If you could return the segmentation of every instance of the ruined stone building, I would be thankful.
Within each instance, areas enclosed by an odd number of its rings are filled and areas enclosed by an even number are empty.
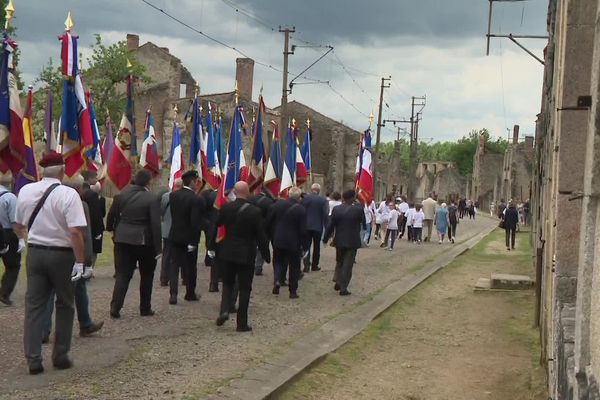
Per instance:
[[[533,136],[526,136],[524,142],[519,143],[519,126],[515,125],[513,132],[513,138],[506,151],[504,157],[502,176],[502,182],[499,197],[508,201],[511,199],[523,202],[531,198],[531,192],[534,157],[534,140]]]
[[[498,196],[501,185],[501,180],[505,155],[486,152],[485,145],[485,138],[480,135],[479,145],[474,156],[473,167],[473,171],[466,197],[479,203],[480,208],[488,210],[491,203],[500,199]]]
[[[417,188],[415,192],[415,200],[420,201],[428,197],[430,193],[435,193],[440,200],[448,202],[452,200],[456,200],[464,195],[466,188],[466,178],[462,176],[453,162],[426,161],[418,164],[416,172],[417,184]]]
[[[173,109],[176,104],[179,111],[177,120],[181,128],[184,153],[189,151],[191,125],[189,117],[198,83],[188,69],[184,67],[181,60],[171,53],[168,48],[162,48],[150,42],[140,45],[139,35],[127,34],[128,49],[135,54],[138,60],[146,69],[146,74],[152,79],[150,84],[140,83],[136,89],[135,104],[137,138],[139,147],[143,138],[144,121],[147,109],[151,104],[157,138],[159,155],[163,161],[168,160],[172,138],[173,123],[175,116]],[[310,118],[313,135],[312,150],[312,181],[324,184],[324,189],[329,191],[346,189],[354,186],[354,177],[360,132],[332,119],[301,103],[294,101],[288,104],[288,114],[296,119],[300,143],[304,140],[306,129],[306,120]],[[237,58],[236,63],[236,77],[232,76],[231,87],[220,93],[207,94],[200,92],[199,98],[205,111],[210,103],[217,106],[223,119],[223,133],[228,138],[233,113],[236,103],[235,82],[238,88],[238,103],[244,108],[248,127],[247,132],[250,133],[253,115],[259,109],[253,95],[254,61],[247,58]],[[263,139],[268,149],[272,139],[273,128],[270,123],[271,119],[278,122],[280,118],[279,107],[268,108],[263,120],[264,132]],[[251,137],[248,135],[243,138],[245,143],[246,159],[250,163]],[[286,127],[280,129],[282,151],[285,152]],[[162,171],[164,181],[168,175],[168,166],[165,161]]]
[[[549,395],[553,400],[574,399],[599,399],[600,355],[600,131],[600,47],[599,0],[550,0],[548,18],[549,41],[545,54],[545,65],[541,112],[538,117],[536,135],[536,160],[533,190],[533,237],[536,250],[536,272],[538,285],[536,322],[539,323],[542,349],[541,362],[547,371]]]

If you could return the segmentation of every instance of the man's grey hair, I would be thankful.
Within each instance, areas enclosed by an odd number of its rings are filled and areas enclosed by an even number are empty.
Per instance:
[[[43,168],[43,172],[42,172],[44,177],[56,178],[60,178],[61,174],[63,174],[65,170],[65,166],[63,165],[56,165],[54,166],[50,166]]]
[[[63,182],[63,184],[76,190],[80,190],[82,187],[84,182],[84,178],[79,174],[71,178],[65,179]]]
[[[300,199],[300,198],[302,194],[302,190],[298,187],[293,187],[289,189],[289,198],[296,200]]]
[[[311,190],[315,192],[320,192],[321,188],[320,184],[316,183],[313,183],[311,186]]]

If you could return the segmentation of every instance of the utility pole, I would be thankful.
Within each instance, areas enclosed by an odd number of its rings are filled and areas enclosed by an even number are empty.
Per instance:
[[[384,83],[391,80],[391,75],[387,78],[383,77],[381,79],[380,96],[379,103],[378,120],[376,136],[376,142],[374,154],[373,164],[373,168],[374,196],[376,199],[379,192],[379,186],[377,176],[377,169],[379,149],[380,143],[381,127],[383,126],[382,119],[382,113],[383,97],[384,89],[390,87],[390,84]]]
[[[280,135],[285,135],[281,137],[284,138],[287,133],[287,118],[288,120],[287,111],[287,97],[289,92],[288,85],[288,56],[294,53],[289,51],[289,34],[295,32],[295,27],[282,29],[280,25],[279,31],[284,33],[283,67],[283,73],[282,94],[280,112],[281,115],[279,127]],[[283,143],[286,143],[285,140],[282,140]]]
[[[410,147],[409,170],[409,183],[407,191],[409,200],[416,201],[415,195],[416,189],[416,172],[417,160],[418,138],[418,125],[421,113],[426,104],[426,97],[417,97],[413,96],[412,99],[410,124],[411,123]],[[422,108],[415,113],[415,108],[420,106]]]

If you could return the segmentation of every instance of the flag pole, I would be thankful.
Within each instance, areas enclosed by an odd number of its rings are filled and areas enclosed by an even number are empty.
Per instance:
[[[306,121],[307,127],[307,136],[304,140],[309,140],[308,145],[308,152],[311,165],[310,166],[309,176],[311,184],[313,183],[312,161],[312,144],[311,146],[312,134],[310,128],[310,120],[308,116]]]

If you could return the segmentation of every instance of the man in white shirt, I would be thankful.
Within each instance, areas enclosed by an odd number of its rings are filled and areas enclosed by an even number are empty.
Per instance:
[[[62,155],[52,151],[45,154],[39,164],[43,169],[43,179],[39,182],[28,184],[21,189],[17,202],[15,224],[17,236],[22,239],[27,233],[29,250],[26,262],[27,274],[27,288],[25,302],[24,348],[30,374],[35,375],[43,372],[41,349],[46,307],[52,290],[56,293],[56,319],[55,340],[52,358],[54,368],[65,369],[73,367],[68,355],[71,344],[74,315],[74,286],[72,282],[80,279],[83,273],[84,251],[84,236],[82,230],[87,224],[80,196],[74,189],[61,185],[65,170]]]
[[[423,241],[428,242],[431,238],[433,226],[433,222],[435,215],[437,205],[437,201],[433,199],[433,194],[430,194],[429,197],[422,202],[422,211],[424,215],[424,224],[423,228],[427,228],[427,234]]]
[[[407,213],[409,209],[409,206],[407,200],[405,196],[403,196],[402,195],[400,204],[398,206],[398,211],[400,212],[401,216],[401,220],[399,225],[399,229],[400,239],[402,239],[404,235],[406,230],[407,220]]]

